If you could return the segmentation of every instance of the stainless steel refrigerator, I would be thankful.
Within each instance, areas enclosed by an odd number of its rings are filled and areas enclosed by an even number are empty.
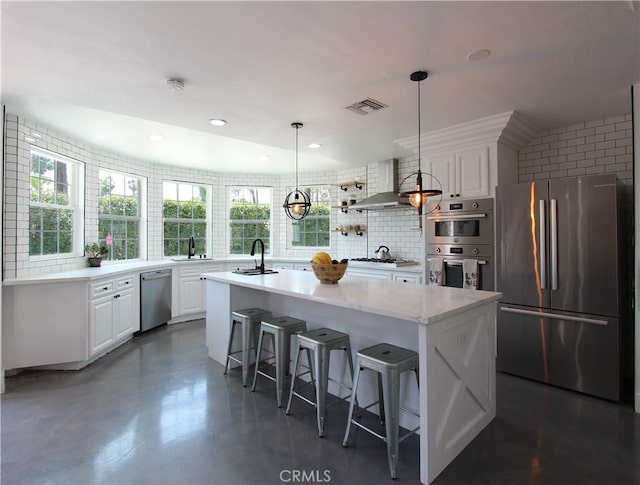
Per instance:
[[[620,397],[620,363],[618,277],[618,229],[616,175],[601,175],[568,179],[559,179],[496,187],[497,255],[497,290],[504,293],[499,305],[497,335],[498,345],[497,370],[617,401]]]

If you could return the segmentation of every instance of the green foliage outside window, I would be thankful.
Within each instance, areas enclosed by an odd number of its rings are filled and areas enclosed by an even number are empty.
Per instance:
[[[36,256],[73,253],[73,249],[75,208],[70,204],[70,187],[68,170],[71,170],[66,162],[35,153],[31,153],[30,160],[30,195],[29,218],[29,256]]]
[[[140,181],[135,177],[108,171],[100,171],[100,194],[98,202],[99,219],[98,224],[99,244],[106,244],[106,235],[111,235],[112,242],[107,255],[104,259],[111,260],[120,260],[135,259],[140,257]]]
[[[258,238],[263,240],[266,254],[271,252],[271,234],[270,229],[272,194],[272,189],[268,187],[234,186],[236,187],[228,187],[229,207],[229,236],[230,241],[229,254],[240,255],[249,255],[254,240]]]
[[[265,253],[270,253],[270,218],[271,204],[256,204],[251,202],[241,201],[230,201],[230,254],[250,254],[251,246],[254,240],[258,238],[263,240],[265,247]]]
[[[309,215],[300,221],[292,221],[292,233],[293,231],[292,244],[295,247],[326,247],[330,246],[330,206],[313,205],[310,209]]]
[[[312,204],[309,213],[303,220],[291,220],[291,243],[292,247],[330,247],[330,186],[326,185],[318,185],[306,187],[302,189],[308,194]]]
[[[180,201],[165,199],[163,205],[164,227],[164,256],[172,257],[179,256],[186,256],[188,253],[188,245],[189,237],[193,236],[195,240],[195,254],[206,254],[206,237],[207,231],[206,208],[206,201],[202,200]]]

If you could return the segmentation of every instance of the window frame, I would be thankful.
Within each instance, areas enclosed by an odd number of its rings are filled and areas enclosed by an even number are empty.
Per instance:
[[[268,241],[262,238],[265,245],[265,249],[264,254],[271,256],[273,253],[273,234],[272,230],[273,226],[274,203],[274,195],[275,191],[273,186],[261,185],[243,185],[235,184],[226,186],[226,209],[227,230],[226,253],[227,257],[234,257],[249,256],[250,252],[242,253],[231,253],[232,233],[232,227],[231,210],[232,206],[231,195],[231,191],[236,189],[255,190],[267,190],[269,193],[269,219],[266,223],[263,220],[262,224],[267,224],[269,233]],[[256,224],[262,220],[256,219],[250,219],[247,223]],[[246,240],[248,238],[242,238]]]
[[[28,246],[29,261],[44,261],[70,257],[84,257],[85,210],[85,162],[38,147],[30,144],[29,155],[29,177],[28,232],[27,237],[29,241]],[[67,253],[57,253],[31,255],[31,235],[30,220],[32,207],[51,209],[64,209],[73,211],[72,222],[72,251]],[[31,158],[33,154],[66,164],[70,190],[68,201],[69,205],[60,205],[31,200]]]
[[[196,249],[196,254],[211,255],[212,247],[211,239],[212,231],[212,187],[208,184],[202,184],[189,181],[169,180],[162,180],[162,207],[161,211],[162,217],[162,255],[163,259],[171,259],[187,257],[189,255],[179,252],[184,245],[182,238],[178,238],[178,254],[174,255],[169,255],[165,254],[166,241],[165,232],[165,222],[171,222],[191,224],[192,228],[191,234],[193,234],[193,224],[200,223],[204,221],[205,225],[204,248],[202,254]],[[175,184],[176,188],[176,196],[179,197],[180,186],[190,185],[193,194],[193,188],[204,189],[205,193],[205,219],[179,218],[181,217],[169,218],[164,217],[165,191],[165,184]],[[175,202],[181,202],[179,198]],[[198,244],[196,240],[196,248]]]
[[[312,190],[315,188],[316,194],[321,187],[327,192],[326,206],[328,210],[328,215],[326,218],[328,222],[328,228],[327,233],[328,245],[322,246],[294,245],[293,239],[295,231],[295,225],[302,223],[307,220],[315,218],[320,220],[320,216],[307,215],[304,219],[300,221],[292,220],[287,218],[287,227],[286,227],[287,241],[286,239],[287,249],[295,251],[300,250],[326,250],[331,248],[331,221],[332,217],[331,204],[331,184],[308,184],[299,186],[299,190],[304,191]],[[310,213],[314,206],[321,206],[326,204],[320,204],[318,199],[310,194],[311,208]],[[293,190],[293,187],[289,187],[286,192]],[[318,237],[318,233],[316,230],[316,237]]]
[[[138,223],[138,255],[136,258],[114,259],[111,258],[113,252],[110,246],[109,251],[108,258],[103,258],[103,262],[114,263],[132,261],[146,260],[146,249],[147,245],[146,232],[146,203],[145,205],[146,196],[147,178],[142,176],[101,167],[98,173],[98,197],[97,201],[98,207],[98,242],[104,244],[104,238],[100,234],[100,225],[101,219],[113,222],[122,221],[127,222],[134,221]],[[138,212],[137,216],[114,215],[112,214],[104,215],[100,213],[100,199],[102,196],[102,190],[101,186],[103,173],[113,174],[134,179],[138,182],[138,191],[137,202]],[[125,243],[129,240],[125,239]]]

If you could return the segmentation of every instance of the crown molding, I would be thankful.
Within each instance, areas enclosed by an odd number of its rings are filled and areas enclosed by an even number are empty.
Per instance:
[[[494,115],[423,134],[420,138],[422,150],[434,153],[449,150],[462,145],[477,145],[501,143],[515,150],[520,150],[533,138],[539,133],[539,129],[516,111],[511,111]],[[418,153],[418,136],[414,136],[394,141],[405,149]]]

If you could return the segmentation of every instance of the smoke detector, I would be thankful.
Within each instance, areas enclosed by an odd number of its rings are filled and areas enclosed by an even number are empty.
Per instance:
[[[179,78],[169,78],[165,81],[168,88],[175,91],[182,91],[184,88],[184,80],[183,80]]]

